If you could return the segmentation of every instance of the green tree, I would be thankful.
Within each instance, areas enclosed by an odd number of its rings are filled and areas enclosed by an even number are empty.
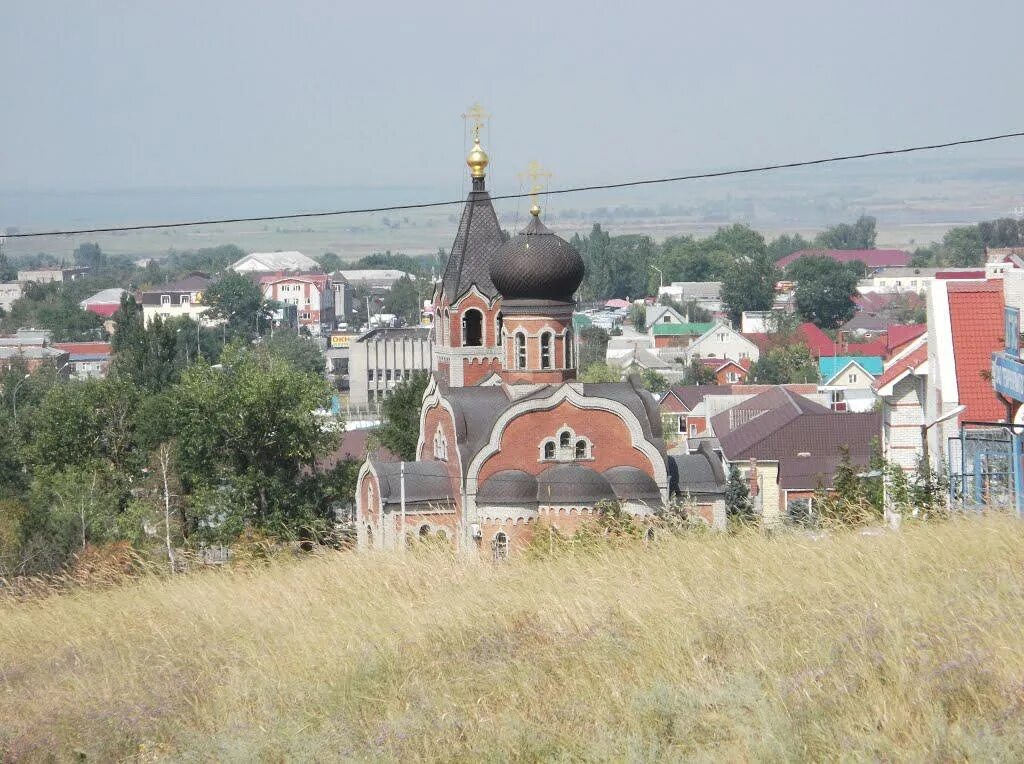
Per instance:
[[[750,257],[743,257],[736,260],[728,269],[722,282],[721,297],[733,322],[739,322],[744,311],[766,311],[771,309],[775,299],[775,286],[779,279],[780,273],[773,260],[765,251]]]
[[[273,336],[265,339],[264,344],[267,352],[288,362],[297,369],[313,376],[321,375],[325,372],[326,362],[324,354],[315,340],[307,337],[300,336],[290,331],[276,331]]]
[[[343,262],[339,256],[332,252],[326,252],[315,258],[325,273],[332,273],[342,268]]]
[[[732,463],[730,467],[725,496],[727,517],[732,520],[744,523],[754,520],[753,503],[750,498],[748,484],[742,477],[736,465]]]
[[[330,390],[324,379],[303,372],[266,350],[230,345],[224,352],[220,369],[198,364],[188,368],[171,394],[174,436],[178,437],[176,459],[183,487],[190,493],[189,526],[209,529],[218,536],[230,536],[250,527],[287,536],[323,529],[327,519],[322,508],[311,502],[308,493],[317,458],[328,454],[338,441],[335,428],[325,428],[315,412],[328,403]]]
[[[761,354],[758,361],[752,365],[750,373],[751,381],[758,384],[784,384],[817,382],[819,376],[818,365],[807,346],[802,343],[787,343],[772,348]]]
[[[648,236],[630,235],[613,237],[601,229],[600,224],[595,224],[590,234],[584,238],[576,234],[570,243],[580,252],[586,267],[585,277],[581,289],[581,294],[588,299],[626,298],[640,296],[647,292],[650,266],[654,258],[656,247]]]
[[[876,240],[876,219],[871,216],[861,215],[853,225],[843,223],[829,227],[815,238],[815,246],[819,248],[843,250],[866,249],[874,249]]]
[[[579,381],[586,383],[599,383],[620,382],[622,379],[622,372],[617,368],[611,366],[603,362],[597,362],[588,365],[581,370],[578,375]]]
[[[645,389],[651,392],[661,393],[667,391],[669,387],[668,380],[661,374],[653,369],[644,369],[639,372],[640,382]]]
[[[685,370],[681,382],[684,385],[690,386],[695,385],[711,385],[715,383],[715,376],[714,371],[698,359],[694,357],[690,361]]]
[[[581,370],[598,363],[604,363],[607,355],[607,348],[609,341],[609,333],[601,327],[589,326],[582,328],[579,332],[577,369]]]
[[[97,243],[84,243],[75,248],[73,255],[73,259],[76,266],[87,267],[93,272],[100,271],[106,265],[106,257]]]
[[[227,322],[227,327],[234,336],[251,337],[262,332],[263,328],[268,325],[270,310],[260,287],[246,275],[228,271],[209,287],[204,294],[204,301],[208,306],[205,316],[213,320],[222,320]]]
[[[380,443],[404,460],[413,461],[416,457],[416,447],[418,442],[420,414],[423,395],[429,381],[429,375],[424,372],[416,372],[408,379],[396,385],[385,398],[381,406],[382,424],[376,434]]]
[[[418,325],[422,306],[416,282],[404,275],[392,287],[384,297],[384,312],[400,316],[408,325]]]
[[[149,326],[144,326],[142,315],[132,296],[124,296],[118,311],[112,316],[118,328],[112,338],[113,359],[110,372],[149,392],[158,392],[177,382],[185,365],[178,346],[180,336],[171,322],[164,322],[160,316],[156,316]]]
[[[782,258],[799,251],[812,248],[812,242],[805,239],[799,234],[783,234],[774,239],[768,246],[769,253],[773,260],[777,261]]]
[[[14,281],[17,277],[17,269],[10,263],[6,254],[3,250],[3,246],[0,244],[0,283]]]
[[[637,332],[644,332],[646,328],[646,306],[641,303],[635,303],[630,306],[628,315],[630,323]]]
[[[949,265],[956,267],[972,267],[982,265],[985,259],[985,243],[977,226],[951,228],[943,237],[942,246],[945,262]]]
[[[857,310],[853,298],[857,293],[858,277],[853,270],[840,263],[823,256],[803,257],[792,263],[788,273],[792,279],[796,273],[795,305],[796,311],[803,320],[812,322],[819,327],[834,329],[852,317]]]

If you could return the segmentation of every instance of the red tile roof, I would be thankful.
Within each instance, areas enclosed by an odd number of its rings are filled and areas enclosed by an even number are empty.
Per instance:
[[[996,396],[991,381],[982,374],[991,370],[991,354],[1003,347],[1003,309],[1004,305],[1002,280],[981,282],[950,282],[947,288],[952,340],[960,403],[967,408],[961,415],[961,421],[998,421],[1006,418],[1006,409]]]
[[[54,347],[73,355],[109,356],[112,352],[111,344],[106,342],[80,342],[54,343]]]
[[[909,266],[911,259],[911,255],[905,251],[893,249],[886,250],[876,249],[842,250],[809,249],[795,252],[780,259],[777,264],[780,268],[784,268],[800,257],[808,256],[821,255],[842,263],[861,261],[868,267],[874,268],[898,266]]]
[[[888,327],[886,339],[887,351],[886,355],[892,355],[896,350],[922,335],[927,331],[927,324],[921,324],[899,325],[895,324]]]
[[[85,310],[105,318],[109,318],[113,316],[121,306],[119,304],[105,303],[94,303],[86,305]]]
[[[873,388],[877,390],[889,384],[902,375],[905,371],[914,369],[927,361],[928,357],[928,347],[926,343],[909,353],[884,371],[882,375],[873,383]]]
[[[986,275],[984,269],[966,271],[962,270],[955,270],[937,271],[935,275],[935,279],[948,280],[977,280],[984,279]]]

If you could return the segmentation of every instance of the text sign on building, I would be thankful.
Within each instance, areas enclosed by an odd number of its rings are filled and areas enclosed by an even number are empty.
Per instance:
[[[1015,356],[1019,356],[1020,324],[1020,310],[1015,307],[1004,307],[1004,326],[1005,348],[1006,353]]]
[[[1003,353],[993,353],[992,379],[993,386],[996,391],[1016,401],[1024,401],[1024,362],[1013,356]]]
[[[330,340],[330,346],[333,348],[346,348],[350,346],[352,335],[331,335]]]

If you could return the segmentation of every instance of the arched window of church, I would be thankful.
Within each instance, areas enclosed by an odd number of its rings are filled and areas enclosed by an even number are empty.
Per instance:
[[[374,503],[375,495],[374,489],[372,484],[367,486],[367,507],[368,511],[374,511],[375,507]]]
[[[508,557],[509,545],[509,541],[507,536],[503,531],[499,531],[493,538],[492,543],[493,556],[496,561],[504,560]]]
[[[436,342],[441,345],[442,342],[442,317],[440,307],[435,312],[435,330]]]
[[[569,431],[563,431],[560,436],[559,444],[561,448],[569,448],[571,441],[571,435]]]
[[[555,444],[553,441],[549,441],[544,444],[544,459],[555,459]]]
[[[462,322],[462,330],[463,346],[468,347],[482,346],[483,315],[479,310],[473,309],[468,309],[463,313]]]
[[[546,332],[541,335],[541,369],[551,369],[552,353],[552,335]]]
[[[525,369],[527,365],[527,360],[526,339],[525,335],[521,333],[516,333],[516,368],[521,369]]]
[[[580,459],[584,459],[588,457],[587,450],[587,442],[582,439],[576,441],[575,448],[575,458]]]
[[[573,350],[573,335],[571,331],[567,331],[565,335],[564,344],[565,368],[569,369],[573,368],[573,360],[572,356]]]
[[[423,524],[419,529],[418,533],[420,540],[425,540],[429,537],[430,533],[430,526],[427,524]]]
[[[449,345],[451,340],[451,331],[450,312],[448,308],[445,307],[443,329],[444,334],[443,345]]]
[[[496,330],[495,343],[498,347],[502,345],[503,319],[503,315],[500,311],[496,317]]]

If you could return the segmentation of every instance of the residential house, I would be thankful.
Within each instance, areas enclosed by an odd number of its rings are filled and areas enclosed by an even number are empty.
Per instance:
[[[911,293],[923,295],[939,270],[939,268],[924,268],[907,266],[886,268],[859,282],[857,288],[859,293],[863,294],[872,293],[887,293],[898,294]]]
[[[670,494],[688,505],[688,515],[701,519],[709,526],[717,530],[725,530],[727,522],[725,499],[727,478],[720,455],[715,452],[709,442],[703,442],[694,453],[670,454],[667,461]]]
[[[240,273],[263,274],[297,271],[302,272],[316,271],[321,268],[318,262],[298,251],[280,251],[278,252],[255,252],[247,254],[229,266],[230,270]]]
[[[274,274],[267,274],[259,276],[259,283],[265,299],[296,307],[298,324],[317,336],[334,328],[335,319],[334,304],[335,293],[332,288],[330,276],[319,273],[279,272]]]
[[[721,300],[721,292],[722,282],[673,282],[669,285],[659,287],[658,297],[667,296],[671,299],[683,305],[692,302],[697,306],[712,313],[720,313],[723,309],[723,304]]]
[[[683,349],[688,347],[692,342],[710,330],[715,324],[707,322],[689,323],[664,322],[664,315],[662,321],[648,328],[648,335],[654,348],[659,349],[674,348]],[[680,354],[680,358],[686,354]]]
[[[995,391],[990,379],[993,354],[1004,349],[1004,280],[943,280],[937,279],[928,292],[927,379],[925,409],[927,416],[927,452],[933,469],[944,468],[951,437],[958,435],[961,424],[969,422],[1001,422],[1010,418],[1009,406]],[[955,473],[962,465],[948,465]]]
[[[172,318],[186,316],[202,323],[208,323],[202,317],[208,308],[203,299],[203,295],[213,282],[209,277],[202,273],[194,272],[185,278],[175,282],[165,284],[142,291],[140,297],[143,310],[144,324],[148,326],[159,316],[165,321]]]
[[[759,358],[760,352],[758,345],[730,327],[727,323],[719,321],[699,337],[693,340],[685,350],[684,358],[688,362],[694,358],[705,358],[722,359],[738,361],[756,362]]]
[[[881,448],[883,457],[888,461],[898,465],[907,474],[915,472],[923,452],[922,427],[927,422],[925,404],[927,388],[928,362],[927,336],[923,333],[897,352],[886,364],[883,373],[875,380],[873,387],[881,402],[882,424]]]
[[[821,378],[822,390],[831,393],[831,408],[836,411],[866,412],[874,409],[876,398],[873,388],[874,381],[883,373],[883,362],[880,356],[834,356],[819,358],[819,371]]]
[[[649,305],[645,307],[644,325],[648,332],[654,326],[660,324],[685,324],[689,322],[689,319],[674,308],[666,305],[657,304],[655,305]]]
[[[6,371],[16,364],[21,364],[27,373],[33,373],[43,366],[50,366],[65,374],[70,355],[65,351],[55,347],[32,344],[13,344],[5,345],[0,343],[0,371]]]
[[[714,374],[714,385],[728,385],[745,383],[748,377],[751,363],[749,358],[738,361],[720,358],[700,358],[699,362]]]
[[[881,416],[877,413],[837,413],[807,398],[780,387],[775,387],[712,417],[711,424],[725,461],[726,469],[735,464],[749,483],[755,507],[765,525],[771,526],[790,518],[805,517],[813,511],[813,500],[816,490],[829,490],[844,449],[853,465],[864,468],[870,463],[873,441],[881,436]]]
[[[54,343],[53,347],[64,352],[68,353],[69,371],[72,378],[80,380],[92,378],[104,378],[107,374],[112,355],[111,343],[95,341],[97,342],[82,342]]]

